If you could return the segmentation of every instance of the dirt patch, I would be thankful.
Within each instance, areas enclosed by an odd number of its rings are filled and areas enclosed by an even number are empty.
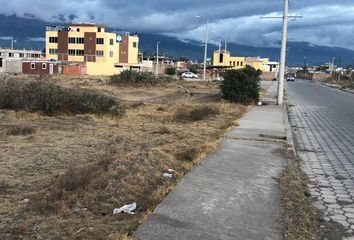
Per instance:
[[[46,116],[39,113],[31,113],[20,111],[0,110],[0,187],[0,235],[5,239],[126,239],[147,217],[175,185],[179,179],[207,154],[215,150],[219,139],[247,110],[247,106],[228,103],[217,97],[219,85],[211,83],[194,83],[174,82],[161,86],[150,86],[140,90],[130,86],[109,86],[92,81],[85,84],[80,84],[81,79],[55,82],[65,88],[78,88],[82,91],[88,89],[120,99],[127,107],[125,115],[121,117],[92,115],[54,116]],[[190,109],[212,108],[217,111],[196,121],[174,121],[177,110],[186,106]],[[112,215],[113,209],[136,201],[138,206],[135,215],[122,214]],[[164,178],[163,174],[170,168],[176,171],[171,179]]]

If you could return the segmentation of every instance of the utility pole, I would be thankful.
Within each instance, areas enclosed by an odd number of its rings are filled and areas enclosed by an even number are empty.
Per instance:
[[[298,18],[302,18],[302,16],[288,16],[289,6],[289,0],[284,0],[283,12],[283,16],[281,17],[260,17],[263,18],[282,18],[282,34],[281,43],[280,64],[279,70],[278,85],[278,89],[277,104],[279,105],[283,105],[284,87],[285,68],[286,64],[286,54],[287,48],[286,50],[287,40],[288,20],[288,19],[292,18],[294,19]]]
[[[206,72],[207,58],[208,42],[208,28],[209,20],[207,17],[206,25],[205,40],[205,46],[204,59],[203,74],[203,81],[206,81]]]
[[[159,46],[160,42],[157,42],[157,46],[156,57],[156,64],[155,75],[158,76],[159,74]]]
[[[219,37],[219,54],[221,54],[221,47],[222,41],[222,37]]]
[[[227,50],[227,40],[225,40],[225,53]]]
[[[12,35],[11,40],[11,50],[15,49],[14,48],[14,37]]]
[[[304,57],[304,68],[303,66],[304,74],[304,79],[306,79],[307,67],[307,50],[305,50]]]
[[[278,91],[277,104],[279,105],[283,105],[284,84],[285,69],[286,53],[287,37],[288,17],[288,12],[289,2],[288,0],[284,0],[283,21],[281,47],[280,63],[280,67],[278,85]]]

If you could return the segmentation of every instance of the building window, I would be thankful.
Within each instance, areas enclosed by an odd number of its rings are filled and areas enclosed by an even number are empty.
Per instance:
[[[9,53],[9,57],[14,57],[14,54],[13,53]]]
[[[240,62],[240,65],[243,66],[243,62]]]
[[[42,69],[45,70],[46,70],[47,66],[47,64],[46,63],[42,63]]]
[[[49,54],[52,55],[57,55],[57,49],[49,49]]]
[[[240,62],[238,60],[237,62],[237,66],[240,66]]]
[[[223,53],[219,54],[219,63],[223,63],[223,54],[221,54]]]
[[[74,49],[69,49],[68,54],[69,52],[69,56],[75,56],[76,54],[76,50]]]
[[[114,40],[112,39],[110,39],[110,45],[114,45]]]
[[[77,32],[80,32],[80,28],[77,28]]]
[[[35,63],[30,63],[30,69],[33,70],[35,69]]]
[[[24,53],[20,53],[19,56],[20,58],[24,58]]]
[[[96,52],[96,56],[99,57],[104,57],[104,51],[100,50],[97,50]]]
[[[232,61],[230,61],[230,66],[232,66]]]
[[[96,40],[96,44],[101,45],[105,44],[104,43],[104,39],[102,38],[97,38]]]
[[[79,44],[84,44],[84,38],[76,38],[76,43]]]
[[[74,37],[69,37],[69,42],[68,40],[69,44],[75,44],[76,42],[76,38]]]
[[[98,27],[98,32],[101,32],[102,31],[101,27]]]
[[[3,60],[4,59],[0,58],[0,67],[4,66],[3,65]]]
[[[84,50],[76,50],[76,56],[84,56]]]
[[[114,52],[112,51],[110,51],[110,58],[113,58],[114,54]]]
[[[49,43],[58,43],[58,37],[49,37]]]
[[[234,62],[233,60],[233,66],[237,65],[236,64],[235,60]]]
[[[133,42],[133,48],[137,48],[137,42]]]

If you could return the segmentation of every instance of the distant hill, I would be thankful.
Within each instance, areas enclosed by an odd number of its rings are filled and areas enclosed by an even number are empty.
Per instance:
[[[8,16],[0,15],[0,47],[10,47],[10,41],[4,39],[4,36],[13,36],[17,41],[15,48],[38,49],[44,49],[44,44],[45,26],[50,25],[55,25],[55,23],[48,23],[35,19],[25,19],[14,16]],[[304,56],[307,51],[307,61],[309,65],[317,65],[332,61],[334,56],[338,65],[346,66],[354,63],[354,51],[345,48],[320,46],[305,42],[289,42],[288,46],[287,65],[292,66],[302,66],[304,63]],[[183,57],[194,60],[201,60],[203,57],[204,47],[200,42],[184,40],[183,41],[177,38],[163,35],[147,33],[139,33],[140,39],[140,51],[146,54],[154,54],[156,50],[156,42],[161,41],[160,49],[162,53],[177,58]],[[256,56],[269,57],[271,60],[278,61],[280,49],[275,47],[255,47],[231,43],[227,46],[234,56]],[[218,47],[210,43],[209,47],[208,56],[212,57],[212,52],[218,48]]]

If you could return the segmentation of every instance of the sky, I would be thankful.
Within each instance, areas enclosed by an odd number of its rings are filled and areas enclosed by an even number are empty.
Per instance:
[[[152,33],[158,33],[185,39],[202,41],[205,33],[205,26],[208,18],[209,24],[209,41],[216,43],[220,37],[230,42],[254,46],[275,46],[279,44],[281,33],[281,19],[261,19],[260,16],[282,16],[283,0],[152,0],[0,0],[1,5],[0,14],[11,15],[15,14],[19,17],[35,18],[50,22],[93,22],[103,24],[110,27],[123,30]],[[289,22],[288,41],[304,41],[319,45],[344,47],[354,50],[354,0],[290,0],[290,15],[302,15],[303,19],[298,19]]]

